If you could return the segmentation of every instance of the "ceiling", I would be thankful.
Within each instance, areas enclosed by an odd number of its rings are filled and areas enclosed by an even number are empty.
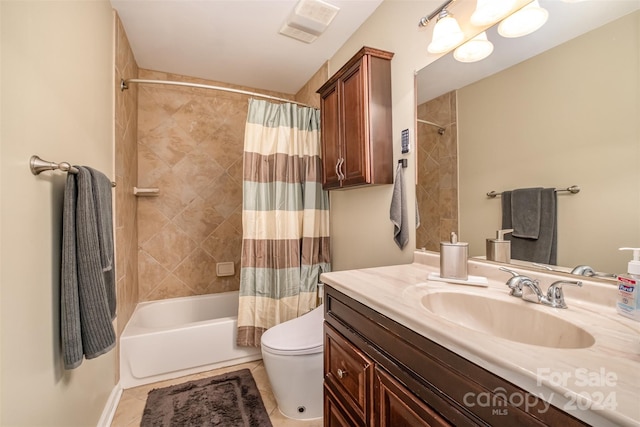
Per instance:
[[[375,10],[383,0],[323,0],[341,9],[326,31],[310,44],[279,34],[280,29],[296,5],[296,0],[111,0],[111,4],[120,16],[139,67],[147,69],[178,74],[260,89],[295,94],[323,64],[334,55],[337,51]]]

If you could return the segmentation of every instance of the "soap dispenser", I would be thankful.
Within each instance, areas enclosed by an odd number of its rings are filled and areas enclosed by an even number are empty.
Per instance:
[[[628,264],[628,275],[618,275],[618,294],[616,307],[619,314],[640,322],[640,299],[639,295],[640,289],[640,248],[619,248],[619,250],[628,250],[633,251],[633,259]]]
[[[504,235],[513,232],[513,229],[503,229],[497,231],[495,239],[486,239],[486,260],[507,263],[511,262],[511,241],[504,239]]]
[[[450,242],[440,242],[440,277],[461,280],[468,280],[467,259],[468,261],[468,243],[463,242],[459,242],[455,232],[451,232]]]

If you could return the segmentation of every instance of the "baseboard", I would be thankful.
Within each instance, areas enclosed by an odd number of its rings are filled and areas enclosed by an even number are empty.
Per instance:
[[[106,403],[101,416],[98,422],[97,427],[110,427],[116,412],[118,405],[120,399],[122,395],[123,389],[119,383],[114,386]]]

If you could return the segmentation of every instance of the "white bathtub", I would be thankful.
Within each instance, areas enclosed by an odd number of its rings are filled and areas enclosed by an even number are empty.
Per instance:
[[[146,302],[138,304],[120,339],[120,381],[123,389],[227,366],[261,359],[260,348],[236,347],[237,314],[239,293],[235,291],[208,295]]]

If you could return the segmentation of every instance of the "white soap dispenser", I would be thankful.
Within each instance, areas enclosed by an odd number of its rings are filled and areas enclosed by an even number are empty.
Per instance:
[[[618,285],[617,310],[619,314],[640,322],[640,301],[638,296],[640,284],[640,248],[619,248],[619,250],[629,250],[633,251],[633,259],[628,264],[628,275],[618,275]]]

